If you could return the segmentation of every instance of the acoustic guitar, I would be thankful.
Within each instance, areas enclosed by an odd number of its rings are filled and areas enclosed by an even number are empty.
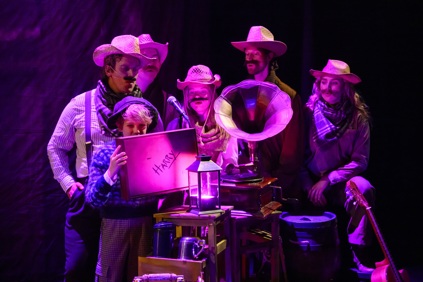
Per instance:
[[[359,190],[354,182],[350,180],[347,183],[347,187],[350,192],[357,203],[361,206],[365,208],[366,214],[372,226],[379,243],[384,255],[384,259],[380,262],[376,262],[376,267],[371,276],[371,282],[410,282],[409,276],[407,271],[402,269],[398,271],[390,254],[389,251],[376,222],[375,217],[372,211],[370,206],[367,201]]]

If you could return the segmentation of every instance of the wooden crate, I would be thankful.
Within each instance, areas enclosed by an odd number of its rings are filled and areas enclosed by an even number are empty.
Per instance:
[[[255,212],[260,211],[261,208],[273,200],[274,193],[273,188],[271,184],[278,180],[276,178],[265,177],[261,182],[232,183],[230,182],[222,182],[220,188],[220,201],[221,205],[233,205],[235,210],[244,210],[250,212]]]
[[[138,257],[138,274],[141,275],[145,274],[162,273],[173,273],[179,275],[184,275],[185,282],[197,282],[200,275],[201,277],[201,273],[205,271],[206,263],[206,259],[201,260],[197,261],[193,260],[186,260],[166,258],[154,257]],[[204,277],[207,275],[204,273]]]
[[[273,189],[270,185],[262,188],[243,189],[228,187],[230,188],[224,187],[220,189],[220,201],[222,205],[233,205],[235,210],[243,210],[251,212],[255,212],[260,211],[261,208],[273,200]]]

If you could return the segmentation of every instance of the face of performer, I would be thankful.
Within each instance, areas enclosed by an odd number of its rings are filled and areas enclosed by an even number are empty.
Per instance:
[[[141,77],[147,78],[150,80],[154,80],[160,71],[161,65],[158,51],[154,48],[144,48],[140,50],[140,53],[145,56],[154,59],[147,59],[143,60],[143,67],[140,69],[139,74],[139,78],[143,78]]]
[[[211,104],[212,93],[211,86],[207,85],[195,84],[193,84],[186,87],[188,88],[187,92],[187,97],[189,102],[189,106],[200,116],[205,115],[207,115],[209,108]]]
[[[255,47],[250,46],[245,49],[245,65],[249,74],[252,75],[256,75],[266,71],[270,62],[273,57],[273,53],[271,52],[267,52],[266,50],[257,48]]]
[[[136,80],[141,64],[140,60],[134,57],[127,55],[123,55],[120,59],[116,60],[115,68],[109,65],[106,70],[106,75],[108,76],[108,80],[110,88],[116,93],[128,93],[132,92],[136,84]]]
[[[342,91],[344,84],[344,83],[343,79],[327,76],[323,76],[320,83],[320,89],[322,98],[328,103],[332,105],[336,104],[340,102],[342,98]]]
[[[139,135],[146,134],[148,126],[146,122],[142,121],[135,121],[131,119],[124,119],[122,124],[119,128],[122,133],[124,137],[127,136]]]

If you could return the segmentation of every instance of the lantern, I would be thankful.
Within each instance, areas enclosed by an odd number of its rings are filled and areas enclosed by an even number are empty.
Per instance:
[[[201,215],[202,214],[206,214],[222,212],[220,202],[220,172],[223,169],[211,160],[211,156],[203,155],[198,155],[193,163],[187,168],[188,172],[189,200],[190,212]]]

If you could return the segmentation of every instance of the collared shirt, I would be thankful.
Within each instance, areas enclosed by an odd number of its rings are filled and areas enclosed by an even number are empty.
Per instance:
[[[69,158],[68,153],[76,144],[76,159],[75,168],[78,178],[88,177],[88,172],[86,155],[85,134],[85,97],[86,93],[82,93],[72,99],[64,109],[58,121],[47,147],[47,151],[51,167],[55,178],[60,184],[62,188],[65,192],[76,182],[69,167]],[[94,150],[98,146],[111,142],[114,138],[102,135],[97,117],[94,100],[95,92],[95,88],[91,93],[91,137]]]

